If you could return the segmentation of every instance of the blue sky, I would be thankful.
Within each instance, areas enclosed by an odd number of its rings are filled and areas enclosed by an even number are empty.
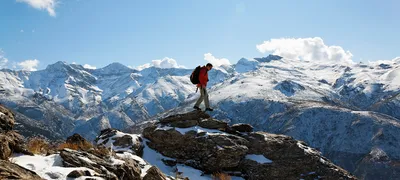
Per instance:
[[[346,52],[339,52],[354,61],[390,60],[400,55],[400,20],[400,1],[392,0],[369,0],[301,1],[283,0],[279,1],[255,0],[248,1],[236,0],[185,0],[157,1],[121,0],[116,1],[104,0],[35,0],[0,0],[0,62],[0,67],[17,68],[36,66],[32,69],[43,69],[48,65],[58,61],[75,62],[79,64],[88,64],[99,68],[116,61],[134,67],[153,62],[153,66],[165,61],[171,62],[191,68],[199,64],[207,63],[206,59],[213,63],[226,62],[235,63],[242,57],[251,58],[265,56],[272,52],[281,53],[285,46],[301,49],[294,52],[283,52],[283,54],[299,53],[305,56],[309,53],[316,53],[304,50],[304,41],[316,45],[311,47],[321,53],[331,46],[338,46]],[[258,48],[264,41],[268,41],[266,46]],[[287,41],[288,38],[296,38],[291,41]],[[288,46],[284,43],[293,44]]]

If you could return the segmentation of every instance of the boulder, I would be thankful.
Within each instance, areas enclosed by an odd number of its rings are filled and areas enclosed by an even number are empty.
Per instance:
[[[22,167],[18,165],[5,160],[0,160],[0,179],[22,179],[37,180],[41,180],[43,179],[34,172]]]
[[[249,124],[238,123],[240,124],[235,124],[231,126],[231,128],[237,131],[242,132],[251,132],[253,131],[253,127]]]

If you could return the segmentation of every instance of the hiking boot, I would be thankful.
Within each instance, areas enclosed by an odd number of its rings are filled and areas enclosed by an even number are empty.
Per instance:
[[[206,108],[205,112],[206,111],[212,111],[214,110],[210,108]]]
[[[200,110],[202,109],[196,106],[192,107],[196,110],[202,111]]]

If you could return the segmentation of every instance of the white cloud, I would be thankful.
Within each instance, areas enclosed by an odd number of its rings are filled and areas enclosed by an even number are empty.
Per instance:
[[[39,61],[35,59],[33,60],[28,60],[21,62],[17,63],[17,64],[22,70],[29,71],[34,71],[38,70],[36,69],[37,65],[38,67]]]
[[[259,51],[263,53],[267,52],[271,52],[276,55],[291,59],[313,61],[332,61],[339,62],[337,61],[346,62],[352,62],[351,58],[353,56],[349,51],[345,51],[342,47],[338,46],[328,46],[324,44],[322,38],[318,37],[312,38],[300,38],[296,39],[292,38],[288,38],[272,39],[268,41],[264,41],[263,43],[256,46]]]
[[[20,30],[21,33],[25,32],[23,31],[25,30]]]
[[[180,65],[173,59],[168,57],[166,57],[160,60],[152,60],[152,63],[147,63],[143,65],[137,67],[134,69],[140,70],[138,71],[151,67],[164,68],[185,68],[184,66]]]
[[[215,67],[218,67],[226,65],[231,65],[230,61],[228,59],[224,58],[216,59],[218,58],[214,57],[211,53],[208,53],[204,54],[204,60],[208,61],[210,63]]]
[[[55,9],[56,5],[58,0],[15,0],[18,2],[23,2],[28,4],[34,8],[41,10],[48,10],[46,11],[50,14],[49,15],[54,17],[56,16]]]
[[[152,63],[155,67],[162,68],[182,68],[183,66],[177,64],[176,60],[175,60],[171,58],[166,57],[161,60],[153,60]]]
[[[0,49],[0,69],[5,68],[7,68],[8,59],[4,57],[4,53],[2,49]]]
[[[94,66],[88,65],[90,64],[86,64],[82,66],[87,69],[96,69],[96,67]]]

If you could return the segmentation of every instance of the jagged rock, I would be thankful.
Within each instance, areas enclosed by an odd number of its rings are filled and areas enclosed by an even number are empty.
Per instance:
[[[41,180],[43,179],[34,172],[24,168],[16,164],[14,164],[8,161],[2,160],[0,160],[0,179],[22,179],[37,180]]]
[[[185,128],[192,127],[198,125],[198,121],[196,120],[183,120],[179,121],[174,121],[170,123],[170,126],[180,128]]]
[[[202,119],[206,119],[210,118],[210,115],[201,111],[194,111],[184,114],[179,114],[170,116],[166,118],[160,120],[159,122],[163,124],[175,122],[173,121],[193,120],[197,120],[198,121]]]
[[[142,156],[143,152],[144,145],[141,143],[143,143],[143,139],[139,136],[138,136],[127,134],[122,133],[115,129],[106,129],[101,131],[100,135],[96,138],[95,142],[100,145],[104,145],[108,143],[108,141],[113,140],[113,146],[118,147],[125,149],[129,148],[130,149],[138,156]],[[118,152],[118,150],[115,151]]]
[[[203,133],[198,133],[194,131],[190,131],[185,134],[182,134],[174,129],[157,129],[157,126],[145,128],[143,135],[151,141],[147,145],[163,154],[163,155],[181,160],[190,162],[191,166],[207,171],[212,172],[230,168],[238,166],[240,161],[245,155],[248,149],[245,145],[249,142],[245,139],[237,136],[222,133],[214,133],[211,135],[207,135]]]
[[[253,180],[260,179],[305,179],[309,178],[346,179],[357,179],[346,171],[330,162],[330,161],[321,155],[321,153],[309,147],[303,142],[297,141],[290,137],[282,135],[271,134],[262,132],[258,132],[254,133],[251,133],[245,138],[250,142],[248,147],[249,149],[248,153],[262,155],[273,162],[264,164],[248,159],[243,159],[239,167],[242,172],[247,175],[247,179]]]
[[[152,167],[148,169],[146,173],[147,173],[143,178],[143,180],[167,180],[167,178],[165,176],[157,167],[153,166]]]
[[[229,125],[225,122],[213,119],[205,119],[200,121],[199,126],[204,127],[202,128],[217,129],[224,129]]]
[[[139,180],[141,172],[139,165],[135,161],[131,160],[125,160],[125,163],[121,164],[114,164],[110,161],[107,161],[87,152],[83,152],[67,149],[63,149],[60,153],[61,158],[62,156],[64,166],[69,167],[86,167],[93,170],[98,173],[107,175],[107,179],[114,179],[135,180]]]
[[[14,116],[14,114],[9,110],[1,105],[0,106],[0,132],[5,131],[13,130],[12,129],[15,123]]]
[[[253,127],[249,124],[238,123],[240,124],[235,124],[231,126],[231,128],[237,131],[242,132],[251,132],[253,131]]]
[[[14,131],[9,131],[5,133],[0,133],[0,159],[5,160],[7,160],[9,156],[10,157],[12,153],[21,153],[30,155],[34,155],[32,153],[27,150],[26,149],[24,141],[23,136]]]
[[[67,177],[72,178],[78,178],[82,176],[92,176],[90,172],[91,171],[85,170],[75,170],[71,172],[67,175]]]

